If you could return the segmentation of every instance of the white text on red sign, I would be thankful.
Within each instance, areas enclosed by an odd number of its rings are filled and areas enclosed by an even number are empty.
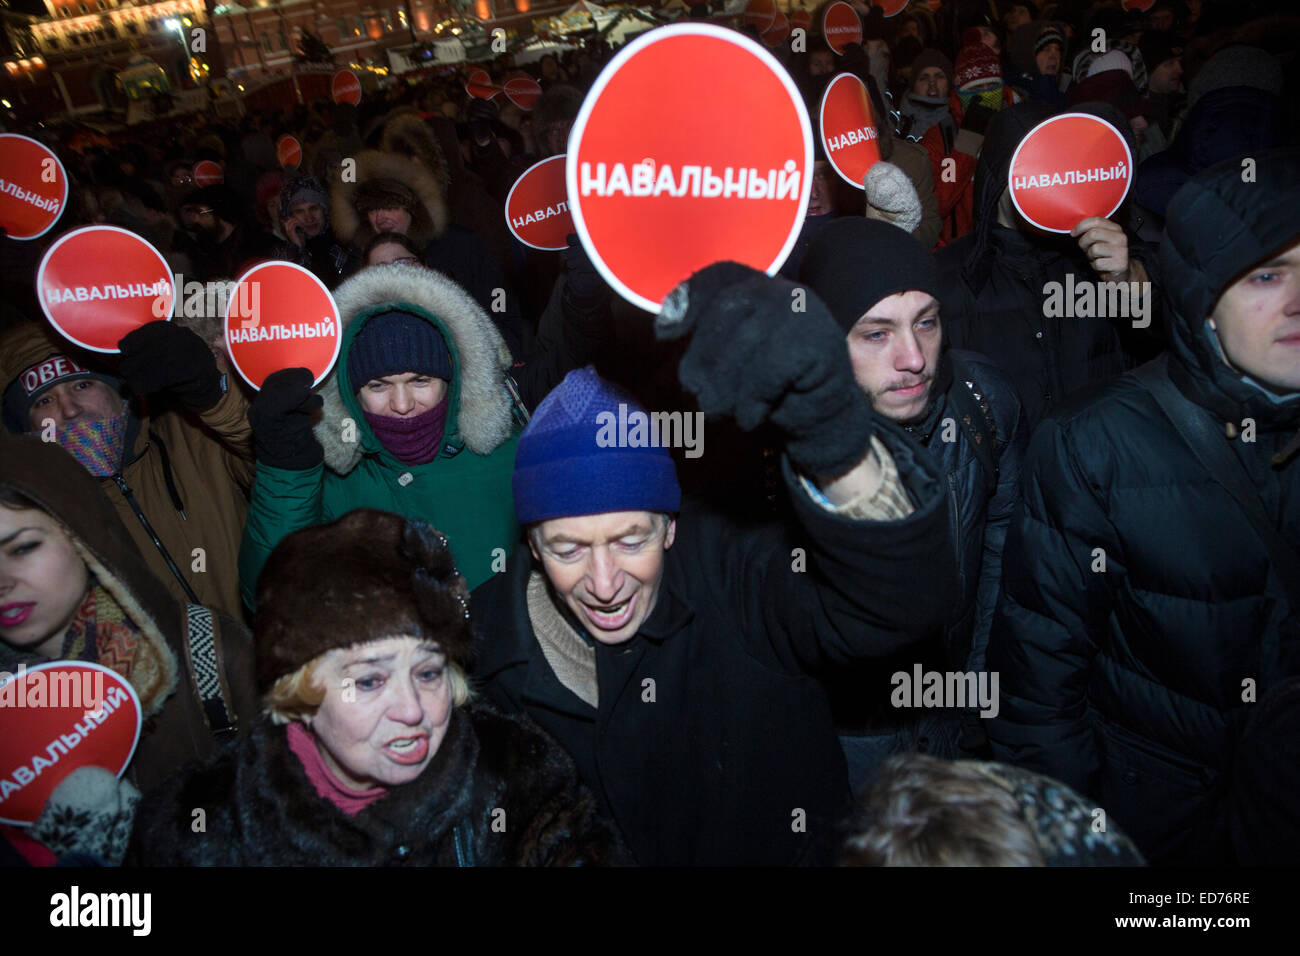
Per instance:
[[[12,196],[21,201],[48,212],[57,212],[61,204],[59,199],[42,197],[38,194],[29,191],[15,183],[0,178],[0,192]]]
[[[233,329],[229,333],[229,341],[233,344],[237,344],[267,341],[284,341],[296,339],[308,339],[332,337],[337,334],[334,321],[328,318],[316,323],[300,323],[288,326],[280,325]]]
[[[831,137],[827,142],[827,146],[830,151],[834,151],[877,139],[879,135],[874,127],[863,127],[858,129],[849,131],[837,137]]]
[[[592,163],[582,162],[580,169],[580,195],[610,196],[655,197],[666,194],[676,197],[689,195],[693,197],[791,200],[797,202],[800,197],[800,175],[795,160],[786,161],[783,171],[769,170],[765,176],[756,169],[725,167],[720,175],[714,175],[712,166],[685,165],[678,176],[671,165],[660,166],[657,177],[653,166],[646,163],[633,165],[630,178],[625,164],[614,163],[606,180],[606,163],[597,163],[594,177],[591,171]]]
[[[85,726],[80,722],[74,723],[74,733],[60,735],[44,748],[50,759],[37,755],[33,757],[30,766],[24,764],[13,771],[13,781],[0,777],[0,804],[4,803],[11,793],[17,792],[30,783],[46,769],[51,767],[59,761],[61,755],[67,755],[94,729],[105,721],[108,715],[112,714],[118,705],[131,700],[120,687],[111,687],[99,709],[85,712],[83,719]]]
[[[1128,166],[1121,162],[1112,167],[1104,167],[1087,170],[1071,170],[1064,173],[1042,174],[1013,178],[1013,188],[1020,189],[1079,184],[1090,182],[1128,179]]]
[[[154,283],[133,283],[125,286],[112,283],[92,287],[79,286],[47,289],[46,298],[51,305],[74,301],[80,302],[101,300],[167,296],[172,292],[171,284],[165,280],[159,280]]]
[[[568,212],[567,201],[563,201],[554,206],[549,206],[542,210],[537,210],[522,217],[517,217],[512,220],[514,226],[518,228],[550,218]]]

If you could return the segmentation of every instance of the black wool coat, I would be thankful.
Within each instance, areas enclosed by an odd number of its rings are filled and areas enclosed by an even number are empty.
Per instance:
[[[398,787],[354,816],[347,816],[317,793],[287,742],[286,728],[264,719],[219,758],[192,769],[147,796],[138,809],[127,865],[313,866],[380,865],[435,866],[548,866],[597,865],[627,862],[615,828],[599,817],[593,797],[577,785],[572,763],[556,744],[524,718],[502,714],[483,701],[455,708],[447,732],[433,760],[416,780]],[[194,832],[195,810],[205,811],[204,832]]]
[[[616,820],[637,862],[646,865],[782,865],[833,860],[835,828],[849,798],[846,766],[819,676],[838,666],[888,654],[941,633],[956,594],[953,546],[949,540],[946,494],[933,459],[898,427],[878,425],[917,508],[907,519],[889,522],[851,520],[828,512],[809,497],[786,462],[783,471],[800,527],[743,528],[690,504],[679,514],[676,541],[668,551],[656,605],[638,633],[620,646],[595,643],[599,706],[594,710],[557,681],[534,635],[527,610],[526,589],[533,562],[526,546],[519,549],[504,573],[478,587],[470,603],[480,641],[477,678],[487,694],[507,709],[527,712],[573,755],[581,776]]]

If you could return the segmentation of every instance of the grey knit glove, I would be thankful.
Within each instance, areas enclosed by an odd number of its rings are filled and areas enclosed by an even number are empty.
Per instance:
[[[119,866],[127,849],[140,793],[131,783],[100,767],[86,766],[75,770],[55,788],[38,818],[29,830],[29,835],[60,856],[74,852],[88,854],[101,860],[108,866]]]
[[[864,178],[864,183],[867,207],[865,213],[865,218],[881,220],[895,225],[910,233],[919,226],[923,214],[921,201],[914,186],[902,169],[886,161],[878,161],[869,168]]]

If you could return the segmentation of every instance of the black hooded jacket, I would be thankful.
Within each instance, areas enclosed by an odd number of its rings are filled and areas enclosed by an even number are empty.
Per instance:
[[[1045,316],[1048,283],[1065,283],[1072,272],[1074,284],[1099,280],[1073,237],[1027,233],[997,224],[997,214],[1015,149],[1030,129],[1053,114],[1052,109],[1026,102],[1003,110],[992,120],[979,158],[974,185],[974,230],[937,252],[946,332],[950,347],[987,354],[1009,374],[1020,393],[1027,426],[1031,431],[1055,404],[1083,387],[1115,377],[1132,364],[1125,352],[1144,356],[1145,334],[1132,329],[1132,318]],[[1129,257],[1142,262],[1152,283],[1151,329],[1160,327],[1154,304],[1159,301],[1158,273],[1150,247],[1129,236]],[[1095,103],[1078,110],[1095,112],[1126,133],[1129,127],[1119,113]]]
[[[1272,569],[1267,548],[1231,495],[1207,473],[1142,384],[1125,375],[1060,410],[1039,427],[1026,460],[1021,502],[1009,532],[1003,559],[1003,589],[988,651],[988,668],[1001,674],[1001,712],[989,731],[997,757],[1051,775],[1097,800],[1155,863],[1222,863],[1235,858],[1225,804],[1238,742],[1258,699],[1300,670],[1300,608],[1292,606]],[[1223,290],[1244,272],[1300,239],[1300,152],[1258,153],[1258,181],[1243,186],[1239,158],[1213,167],[1189,182],[1172,201],[1161,261],[1168,279],[1169,377],[1183,397],[1237,436],[1229,443],[1257,489],[1265,511],[1294,549],[1300,540],[1300,393],[1281,399],[1227,366],[1205,322]]]

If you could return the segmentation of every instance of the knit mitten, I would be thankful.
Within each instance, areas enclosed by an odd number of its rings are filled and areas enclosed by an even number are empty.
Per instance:
[[[74,771],[55,788],[38,818],[29,830],[29,835],[60,856],[72,853],[88,854],[109,866],[118,866],[124,857],[132,830],[135,810],[141,794],[130,782],[101,767],[85,766]]]
[[[922,205],[916,190],[908,177],[899,167],[884,161],[873,163],[866,173],[864,179],[867,208],[865,214],[867,218],[880,220],[891,223],[910,233],[919,226],[922,218]]]

